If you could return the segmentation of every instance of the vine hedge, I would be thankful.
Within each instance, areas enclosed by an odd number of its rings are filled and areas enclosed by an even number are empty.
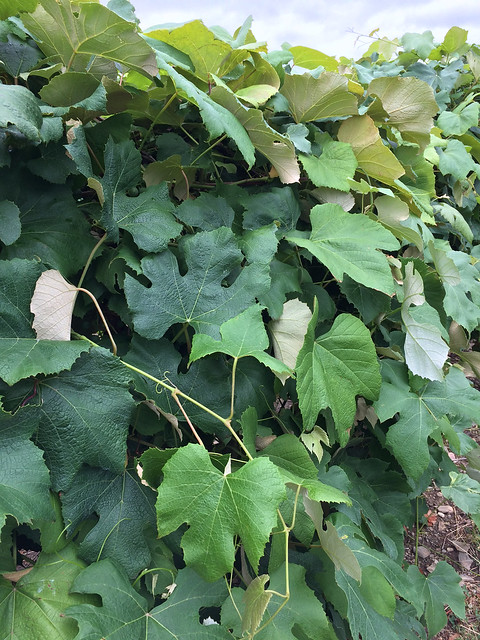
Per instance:
[[[480,395],[471,380],[480,374],[480,217],[479,47],[467,44],[467,31],[453,26],[439,44],[429,31],[392,40],[374,39],[362,59],[334,58],[301,45],[270,51],[252,35],[250,18],[232,36],[220,27],[206,28],[200,20],[141,31],[128,0],[111,0],[108,4],[63,0],[13,0],[0,4],[0,430],[0,637],[22,640],[214,638],[399,640],[432,637],[446,624],[445,604],[460,618],[465,614],[459,575],[443,561],[428,576],[404,561],[403,528],[421,524],[425,506],[421,495],[432,482],[480,527],[480,450],[467,432],[480,417]],[[459,470],[448,456],[447,447],[469,463]]]

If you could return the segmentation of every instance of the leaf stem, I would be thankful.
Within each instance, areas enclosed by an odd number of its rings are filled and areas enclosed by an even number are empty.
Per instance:
[[[138,149],[139,152],[141,152],[144,146],[154,127],[157,123],[160,117],[170,105],[177,96],[176,91],[164,105],[161,110],[157,113],[145,135]]]
[[[221,143],[227,136],[227,134],[224,134],[213,143],[206,149],[201,153],[192,161],[190,166],[192,166],[202,157],[206,154],[217,145]]]
[[[235,388],[236,370],[239,358],[238,357],[234,357],[232,369],[232,373],[231,396],[231,404],[230,413],[228,419],[230,422],[233,417],[234,413],[234,396]]]
[[[117,356],[117,347],[110,330],[104,315],[94,295],[88,290],[81,287],[77,287],[77,290],[82,292],[88,295],[92,300],[97,310],[104,325],[112,345],[113,354]]]
[[[206,448],[201,438],[193,425],[186,412],[183,406],[178,398],[176,393],[172,391],[172,397],[179,407],[185,419],[197,441],[203,448]]]
[[[89,267],[97,251],[101,245],[105,240],[107,236],[106,232],[94,246],[86,262],[79,280],[77,286],[77,287],[81,287]]]

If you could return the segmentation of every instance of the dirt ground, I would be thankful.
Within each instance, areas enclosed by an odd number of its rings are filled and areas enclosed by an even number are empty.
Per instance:
[[[438,489],[434,486],[426,491],[425,498],[429,509],[419,528],[418,547],[415,528],[407,530],[405,543],[406,547],[405,559],[410,563],[414,563],[416,549],[419,569],[426,575],[433,571],[437,562],[443,560],[452,565],[461,577],[461,585],[466,597],[466,620],[460,620],[446,607],[448,625],[435,636],[433,640],[480,640],[480,533],[469,517],[451,502],[446,500]],[[460,470],[464,471],[465,459],[449,454]],[[480,444],[480,429],[476,427],[469,430],[469,435]]]

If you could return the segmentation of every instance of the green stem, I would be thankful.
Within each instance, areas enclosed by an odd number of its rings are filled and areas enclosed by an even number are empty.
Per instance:
[[[104,325],[112,345],[113,353],[115,355],[117,355],[117,347],[110,330],[104,315],[94,295],[88,290],[81,287],[77,287],[77,291],[80,291],[88,295],[92,300],[97,310]]]
[[[230,414],[228,418],[228,420],[232,420],[234,413],[234,398],[235,386],[236,370],[239,358],[238,357],[234,357],[232,369],[232,373],[231,396],[231,403]]]
[[[227,136],[227,134],[225,134],[219,138],[206,149],[201,153],[192,161],[190,166],[192,166],[202,157],[206,154],[217,145],[221,143]]]
[[[87,260],[79,280],[77,286],[77,287],[81,287],[89,267],[97,251],[101,245],[105,240],[107,236],[106,232],[94,246]]]
[[[178,93],[174,93],[170,98],[164,105],[161,110],[160,110],[152,121],[150,126],[145,135],[138,149],[141,152],[154,127],[157,123],[160,117],[170,105],[176,97]]]

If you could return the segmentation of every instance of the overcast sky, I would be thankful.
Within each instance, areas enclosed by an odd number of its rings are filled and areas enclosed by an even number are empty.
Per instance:
[[[368,38],[358,38],[358,34],[367,34],[376,28],[380,28],[379,35],[392,38],[411,32],[421,33],[426,30],[431,30],[436,40],[442,41],[447,30],[452,26],[459,26],[469,31],[468,43],[480,43],[480,0],[332,0],[328,2],[320,0],[260,0],[251,1],[245,0],[177,0],[168,3],[157,0],[130,0],[136,9],[136,13],[144,30],[153,25],[167,23],[181,23],[195,19],[202,19],[207,26],[220,25],[232,33],[250,14],[254,17],[253,30],[257,40],[266,40],[270,50],[279,48],[286,40],[292,45],[310,46],[330,55],[360,57],[368,46]]]

